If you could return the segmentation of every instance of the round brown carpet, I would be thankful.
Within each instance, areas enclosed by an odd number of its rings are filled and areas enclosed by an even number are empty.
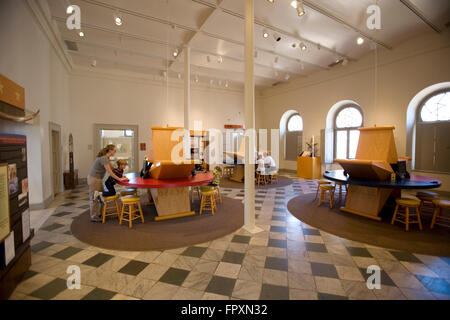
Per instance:
[[[232,199],[227,197],[223,197],[223,203],[218,205],[218,209],[213,216],[208,211],[199,216],[199,201],[195,201],[190,207],[196,212],[196,216],[191,216],[156,222],[154,218],[157,214],[154,206],[142,205],[145,223],[143,224],[138,220],[134,220],[132,230],[128,226],[126,221],[120,226],[117,217],[108,217],[106,224],[90,222],[89,210],[80,215],[72,222],[71,231],[76,238],[85,243],[107,249],[129,251],[142,251],[170,249],[188,246],[213,240],[231,233],[240,228],[244,222],[244,208],[241,200]],[[146,197],[142,198],[143,204]]]
[[[410,230],[406,233],[404,225],[399,223],[393,225],[389,224],[392,217],[393,210],[385,210],[382,221],[377,221],[349,213],[343,212],[339,210],[340,204],[330,210],[328,203],[324,203],[319,207],[317,207],[317,201],[314,201],[315,193],[298,196],[292,199],[288,202],[287,207],[290,213],[303,222],[326,232],[348,239],[386,248],[395,249],[415,253],[429,255],[450,257],[450,229],[437,226],[432,230],[429,229],[431,215],[422,214],[422,220],[423,230],[420,231],[417,224],[410,225]]]
[[[293,183],[292,179],[286,177],[278,176],[278,183],[269,184],[257,186],[259,185],[255,184],[255,188],[258,189],[263,189],[280,188],[285,187],[292,184]],[[241,183],[230,180],[229,179],[228,177],[225,177],[220,180],[220,188],[225,188],[244,189],[244,182]]]

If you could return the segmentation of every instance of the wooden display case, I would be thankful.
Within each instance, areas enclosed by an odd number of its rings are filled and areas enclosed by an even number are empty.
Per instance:
[[[302,157],[298,156],[297,159],[297,176],[306,179],[320,179],[321,177],[321,158],[319,157]]]

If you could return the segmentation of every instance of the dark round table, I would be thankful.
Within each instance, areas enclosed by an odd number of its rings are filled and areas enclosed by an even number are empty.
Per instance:
[[[345,170],[334,170],[332,171],[325,171],[323,175],[326,179],[346,184],[353,185],[378,188],[401,189],[429,189],[436,188],[441,186],[441,181],[437,179],[424,176],[416,175],[412,174],[409,179],[405,179],[393,181],[389,180],[385,181],[354,179],[344,175],[343,172]]]
[[[381,219],[378,215],[391,195],[396,198],[401,198],[401,189],[431,189],[441,186],[441,181],[433,178],[417,175],[411,175],[409,179],[403,179],[394,181],[388,180],[383,181],[364,179],[354,179],[343,174],[344,170],[335,170],[331,171],[327,171],[323,174],[324,178],[340,183],[349,185],[344,207],[339,208],[343,211],[359,215],[380,221]]]

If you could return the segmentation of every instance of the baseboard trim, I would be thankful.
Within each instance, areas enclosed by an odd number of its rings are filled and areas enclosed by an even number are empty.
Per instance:
[[[54,199],[54,198],[53,194],[51,197],[50,195],[47,199],[40,203],[30,203],[29,208],[30,206],[30,210],[42,210],[48,208],[51,203]]]

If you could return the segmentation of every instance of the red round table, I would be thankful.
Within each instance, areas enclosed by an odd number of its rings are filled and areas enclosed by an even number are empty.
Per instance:
[[[213,181],[215,177],[213,173],[197,173],[196,175],[183,178],[163,179],[154,179],[150,178],[146,179],[142,178],[136,173],[130,173],[125,175],[130,181],[118,181],[118,184],[128,187],[148,190],[149,202],[151,197],[155,204],[158,215],[154,220],[163,220],[193,215],[195,215],[195,212],[191,210],[191,203],[189,193],[189,187],[207,184]]]

